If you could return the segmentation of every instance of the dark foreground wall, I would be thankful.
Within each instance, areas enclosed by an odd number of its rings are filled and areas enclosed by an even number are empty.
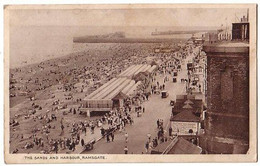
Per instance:
[[[239,48],[224,46],[220,46],[204,46],[204,50],[206,51],[207,55],[207,111],[205,119],[205,134],[203,137],[202,145],[207,153],[239,154],[247,153],[249,141],[249,59],[248,46],[243,46],[243,48]]]

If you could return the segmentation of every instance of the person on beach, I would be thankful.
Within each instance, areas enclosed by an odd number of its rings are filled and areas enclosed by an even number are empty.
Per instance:
[[[145,144],[145,149],[146,153],[148,153],[149,147],[149,143],[148,140]]]
[[[125,154],[128,154],[128,148],[129,147],[125,146],[124,151]]]
[[[128,140],[128,133],[126,131],[125,136],[125,141],[127,144]]]
[[[111,142],[110,141],[110,138],[108,133],[106,136],[107,143]]]
[[[159,118],[157,121],[157,128],[159,128],[160,124]]]
[[[151,134],[149,133],[147,135],[149,143],[151,140]]]
[[[111,132],[111,137],[113,143],[114,140],[114,132]]]
[[[85,139],[81,139],[81,145],[84,146],[85,145],[84,140]]]
[[[172,136],[172,127],[170,125],[169,130],[169,136]]]

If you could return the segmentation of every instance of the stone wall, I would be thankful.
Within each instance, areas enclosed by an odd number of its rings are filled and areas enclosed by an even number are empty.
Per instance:
[[[209,53],[207,55],[207,111],[205,119],[205,128],[204,145],[208,153],[245,153],[248,145],[249,129],[249,59],[248,54],[220,53]],[[241,145],[242,150],[236,150],[239,149],[235,144]]]

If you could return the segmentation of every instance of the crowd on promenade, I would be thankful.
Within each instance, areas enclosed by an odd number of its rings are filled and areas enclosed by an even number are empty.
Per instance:
[[[118,110],[115,109],[101,117],[82,120],[70,120],[70,117],[80,116],[82,113],[80,110],[82,98],[78,98],[75,94],[80,93],[86,96],[106,82],[116,76],[132,64],[148,63],[146,58],[151,57],[158,67],[158,74],[164,76],[164,83],[171,78],[167,74],[173,75],[174,72],[181,70],[180,66],[182,61],[186,54],[182,52],[172,53],[154,53],[151,51],[155,47],[150,45],[146,48],[140,49],[140,45],[132,45],[116,44],[99,52],[99,46],[93,48],[87,51],[78,53],[58,60],[51,60],[43,62],[35,66],[31,65],[25,68],[12,70],[10,86],[11,94],[15,94],[16,98],[20,92],[26,92],[30,99],[26,104],[22,110],[27,110],[22,113],[17,112],[11,119],[10,125],[11,133],[15,137],[11,137],[11,141],[18,142],[24,146],[12,146],[12,153],[18,153],[23,149],[34,149],[33,151],[44,153],[73,153],[77,146],[84,146],[87,144],[82,137],[100,131],[100,135],[108,142],[115,141],[115,131],[126,133],[125,126],[134,124],[134,113],[137,117],[146,111],[142,106],[142,102],[149,99],[149,95],[153,94],[158,89],[163,90],[166,84],[159,84],[154,77],[149,86],[152,92],[147,94],[146,87],[141,88],[139,93],[135,96],[128,99],[127,103],[131,103],[123,108]],[[150,141],[155,148],[161,140],[164,129],[158,128],[160,132],[157,137]],[[65,100],[54,95],[53,91],[59,90],[64,94]],[[51,92],[50,98],[44,95],[35,95],[46,91]],[[33,125],[29,125],[24,126],[23,120]],[[32,132],[29,134],[23,134],[24,130]],[[109,56],[100,56],[109,53],[105,53],[110,51]],[[81,86],[76,85],[81,82]],[[58,88],[53,90],[54,86]],[[77,105],[72,107],[69,105]]]

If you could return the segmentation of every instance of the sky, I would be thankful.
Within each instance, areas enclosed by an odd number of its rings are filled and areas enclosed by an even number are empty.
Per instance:
[[[168,8],[160,9],[153,9],[148,9],[81,9],[59,9],[55,9],[50,10],[42,9],[35,10],[31,9],[23,10],[12,10],[10,14],[10,25],[13,26],[219,26],[226,23],[229,25],[233,22],[237,21],[235,17],[240,18],[244,15],[246,15],[247,10],[239,8],[230,8],[226,9],[218,8],[219,9],[213,8],[208,9],[196,8],[178,8],[172,9]]]

